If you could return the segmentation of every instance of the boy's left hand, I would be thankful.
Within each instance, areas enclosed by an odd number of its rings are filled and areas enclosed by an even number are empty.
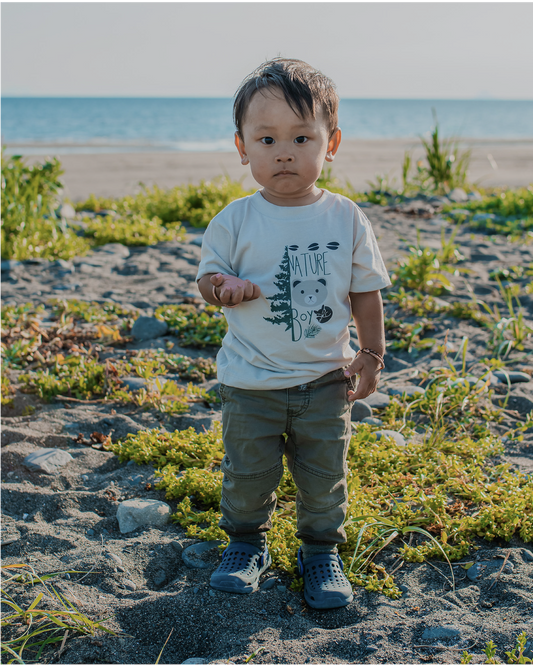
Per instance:
[[[362,399],[375,392],[378,384],[381,372],[378,369],[380,365],[379,361],[371,355],[364,353],[356,357],[347,367],[344,375],[348,377],[358,374],[360,378],[355,392],[350,390],[348,392],[348,401],[351,402],[357,400]]]

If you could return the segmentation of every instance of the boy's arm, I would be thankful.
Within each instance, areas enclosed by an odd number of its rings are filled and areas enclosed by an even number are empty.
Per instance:
[[[384,357],[385,351],[385,339],[383,310],[381,294],[379,290],[371,292],[357,293],[350,292],[351,309],[357,330],[360,348],[369,348]],[[352,401],[365,398],[375,391],[380,377],[380,363],[376,358],[367,353],[363,353],[358,355],[347,368],[345,376],[360,375],[359,383],[355,392],[348,391],[348,400]]]
[[[198,285],[200,292],[205,300],[212,305],[235,307],[242,302],[254,300],[260,296],[260,288],[256,285],[248,280],[242,280],[236,276],[226,275],[219,273],[211,273],[203,276],[198,281]]]

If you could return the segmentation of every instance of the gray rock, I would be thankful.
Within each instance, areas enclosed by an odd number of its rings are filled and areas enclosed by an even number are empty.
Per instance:
[[[511,371],[506,372],[504,371],[493,371],[492,375],[498,379],[503,383],[507,384],[508,380],[511,384],[518,383],[525,383],[531,381],[531,376],[525,372]]]
[[[478,564],[479,563],[474,563],[466,572],[466,574],[469,580],[474,581],[476,581],[481,574],[480,568]]]
[[[210,662],[207,659],[195,657],[191,657],[180,663],[185,664],[206,664]]]
[[[359,422],[368,417],[372,417],[372,407],[364,400],[358,400],[353,403],[351,414],[351,420],[355,422]]]
[[[68,452],[60,449],[44,448],[30,454],[24,458],[23,463],[29,470],[49,474],[55,474],[66,464],[74,459]]]
[[[381,419],[373,417],[367,417],[361,420],[362,423],[366,423],[373,426],[379,426],[383,425],[383,421]]]
[[[59,217],[67,219],[72,219],[76,217],[76,212],[74,208],[71,204],[67,203],[63,203],[57,211]]]
[[[126,500],[119,505],[116,515],[121,533],[128,533],[143,525],[162,526],[169,522],[171,510],[170,506],[164,502],[150,499],[138,499]]]
[[[375,392],[365,398],[365,402],[373,408],[377,409],[381,409],[387,407],[391,399],[389,395],[379,392]]]
[[[86,535],[89,536],[93,536],[95,535],[95,531],[93,529],[89,529],[86,531]]]
[[[404,394],[408,396],[420,396],[425,394],[425,391],[422,387],[410,385],[401,385],[401,386],[389,388],[390,395],[396,395],[400,396]]]
[[[163,585],[167,578],[166,573],[163,569],[159,569],[161,570],[156,571],[153,577],[153,584],[157,587]]]
[[[268,578],[260,585],[260,589],[265,591],[271,589],[276,585],[277,581],[278,580],[274,577],[269,577],[271,578]]]
[[[168,331],[168,326],[165,322],[153,317],[140,316],[134,323],[131,333],[134,339],[139,340],[148,340],[164,336]]]
[[[533,553],[527,549],[523,548],[521,552],[522,558],[524,562],[529,563],[529,562],[533,562]]]
[[[385,430],[376,431],[375,433],[378,440],[380,440],[382,436],[388,436],[394,439],[397,445],[402,446],[406,446],[407,442],[401,433],[392,430],[384,429]]]
[[[468,194],[468,200],[471,201],[481,201],[482,199],[482,197],[480,193],[476,191],[474,191],[469,193]]]
[[[399,588],[403,593],[402,597],[403,596],[407,595],[409,591],[409,588],[405,585],[398,585]]]
[[[372,653],[377,652],[379,649],[379,647],[371,644],[372,645],[367,645],[365,649],[366,649],[367,652]]]
[[[183,550],[183,545],[178,541],[171,541],[170,545],[177,553],[181,553]]]
[[[464,189],[460,188],[454,188],[451,192],[447,194],[447,198],[456,203],[468,202],[468,196]]]
[[[421,639],[428,640],[432,640],[445,639],[456,638],[460,637],[461,633],[461,629],[453,625],[445,625],[425,629]]]
[[[136,591],[137,587],[135,583],[132,581],[128,579],[123,579],[121,582],[123,587],[131,591]]]
[[[209,568],[212,566],[208,564],[201,559],[202,554],[219,546],[225,542],[218,540],[212,540],[214,541],[201,542],[190,546],[182,551],[182,558],[186,566],[193,568],[198,568],[202,569]]]
[[[119,379],[122,380],[121,381],[129,391],[136,391],[140,389],[145,387],[147,383],[146,379],[139,377],[123,377]]]

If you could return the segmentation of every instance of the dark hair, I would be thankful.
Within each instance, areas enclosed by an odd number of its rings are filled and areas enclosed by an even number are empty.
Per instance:
[[[242,127],[248,107],[253,96],[257,91],[261,92],[275,88],[281,90],[290,108],[302,119],[309,115],[315,118],[318,106],[324,114],[330,137],[337,127],[339,99],[333,81],[303,61],[294,59],[276,58],[262,64],[244,79],[235,95],[233,111],[234,121],[237,132],[242,139]]]

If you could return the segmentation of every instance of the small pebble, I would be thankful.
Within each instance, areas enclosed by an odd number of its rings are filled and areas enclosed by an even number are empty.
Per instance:
[[[383,425],[383,421],[381,419],[374,417],[366,417],[360,422],[365,423],[374,426],[378,426],[378,427]]]
[[[193,587],[193,592],[194,594],[198,594],[200,590],[200,588],[196,587],[194,589]]]
[[[379,650],[379,647],[374,645],[367,645],[366,647],[366,651],[372,653],[373,653]]]
[[[26,520],[29,516],[29,514],[28,513],[24,513],[22,517],[23,520]]]
[[[115,553],[106,552],[105,556],[106,556],[107,559],[109,559],[113,560],[116,564],[121,565],[122,565],[122,561],[120,557],[114,554]]]
[[[409,588],[407,586],[403,585],[398,585],[399,589],[404,593],[404,595],[408,593],[409,592]]]
[[[86,533],[88,537],[89,536],[93,536],[95,535],[95,531],[92,529],[88,529]]]
[[[70,574],[69,573],[65,573],[64,576],[66,579],[70,580],[71,578]]]
[[[406,441],[402,434],[396,431],[385,429],[384,430],[376,431],[375,434],[378,440],[383,436],[391,437],[395,441],[397,445],[402,446],[406,446]]]
[[[522,558],[526,563],[533,562],[533,554],[530,550],[522,549],[521,554],[522,554]]]
[[[479,576],[481,572],[478,563],[476,563],[470,567],[466,572],[466,574],[469,579],[469,580],[476,581]]]
[[[215,594],[214,590],[210,590],[209,592],[209,596],[214,597],[216,597],[216,592]]]
[[[278,592],[282,592],[280,593],[286,592],[287,589],[286,586],[282,585],[278,585],[276,588]]]
[[[128,579],[123,579],[122,582],[123,587],[131,591],[136,591],[137,587],[135,583],[132,581]]]

